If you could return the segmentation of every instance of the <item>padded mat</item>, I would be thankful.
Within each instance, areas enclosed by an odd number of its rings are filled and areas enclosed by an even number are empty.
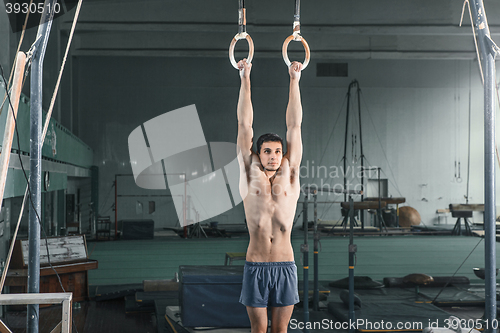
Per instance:
[[[355,310],[355,317],[356,329],[361,332],[376,331],[383,331],[387,332],[394,331],[420,331],[429,326],[429,321],[435,323],[437,319],[440,328],[445,325],[445,320],[449,318],[450,314],[431,304],[425,303],[417,303],[405,301],[398,303],[364,302],[361,309]],[[348,308],[342,302],[330,302],[328,305],[328,311],[340,321],[349,322],[349,315]]]
[[[484,304],[484,297],[464,288],[453,286],[445,287],[441,292],[442,288],[434,288],[430,287],[420,288],[420,293],[416,295],[414,288],[388,288],[366,289],[355,290],[355,293],[360,297],[362,304],[365,302],[392,303],[398,303],[402,301],[415,302],[431,302],[438,294],[441,291],[435,305],[444,306],[475,306]],[[340,292],[344,289],[332,288],[330,295],[332,300],[337,301],[340,299]]]
[[[378,288],[374,289],[355,289],[355,293],[360,297],[362,304],[365,302],[395,303],[399,303],[403,301],[409,301],[422,300],[427,301],[427,298],[420,297],[416,299],[414,290],[410,289],[392,288]],[[340,300],[340,292],[345,289],[333,288],[330,294],[330,299],[336,301]]]
[[[356,290],[361,289],[369,289],[380,288],[384,286],[383,284],[377,281],[371,279],[370,277],[366,276],[355,276],[354,279],[354,287]],[[329,283],[329,286],[332,287],[347,289],[349,288],[349,279],[347,276],[346,278],[340,279]]]
[[[420,294],[425,297],[432,301],[438,294],[440,292],[439,296],[436,300],[436,305],[448,306],[457,305],[477,305],[484,304],[485,300],[484,298],[476,294],[465,289],[454,286],[451,287],[447,287],[442,290],[442,288],[420,288]]]
[[[142,291],[143,287],[142,283],[140,284],[135,284],[113,285],[109,285],[97,286],[95,290],[95,301],[102,301],[121,298],[127,296],[134,295],[138,291]]]

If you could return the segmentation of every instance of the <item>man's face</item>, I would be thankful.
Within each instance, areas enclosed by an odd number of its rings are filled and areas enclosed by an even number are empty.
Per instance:
[[[262,166],[267,170],[272,171],[276,171],[280,167],[282,159],[283,154],[282,153],[282,146],[280,142],[264,142],[261,147],[259,155]]]

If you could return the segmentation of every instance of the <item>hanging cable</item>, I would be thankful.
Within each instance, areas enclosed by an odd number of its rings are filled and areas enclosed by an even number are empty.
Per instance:
[[[300,0],[295,0],[295,6],[293,28],[293,33],[288,37],[285,40],[282,47],[282,53],[283,59],[288,68],[291,64],[288,55],[288,44],[292,41],[300,41],[304,47],[305,53],[305,58],[303,64],[302,71],[308,66],[310,59],[310,49],[308,44],[306,40],[302,36],[300,30]]]
[[[471,63],[469,63],[469,94],[468,99],[469,97],[468,110],[468,148],[467,167],[467,171],[466,190],[466,194],[465,198],[466,200],[466,204],[468,204],[469,200],[469,196],[470,174],[470,160],[471,138]],[[498,157],[498,152],[497,155]]]
[[[465,5],[467,5],[469,10],[469,14],[471,22],[471,24],[474,40],[477,57],[482,81],[483,85],[484,83],[484,78],[479,50],[474,25],[474,20],[473,20],[469,1],[465,0],[463,4],[461,19],[459,24],[460,28],[462,25],[464,14],[465,9]]]
[[[395,178],[394,173],[390,165],[390,163],[387,157],[387,155],[384,149],[379,136],[376,130],[376,128],[372,117],[370,113],[366,102],[362,96],[363,103],[364,103],[368,113],[371,122],[374,128],[375,133],[380,146],[385,159],[387,161],[387,165],[391,173],[391,175],[394,180],[394,186],[395,188],[398,192],[400,196],[403,196],[400,191]]]
[[[336,126],[341,115],[347,100],[347,94],[346,94],[344,99],[333,126],[329,136],[329,138],[326,145],[322,155],[320,161],[319,165],[321,166],[323,160],[326,154],[327,149],[335,131]],[[332,203],[326,207],[324,205],[323,210],[321,214],[320,219],[322,219],[325,215],[331,208],[331,207],[335,202],[336,201],[332,201]],[[341,161],[340,156],[341,150],[339,150],[339,153],[337,157],[337,161],[334,166],[338,165]],[[328,184],[330,187],[333,180],[334,179],[329,177],[328,182]]]
[[[352,165],[354,163],[355,147],[355,134],[353,133],[351,133],[351,153],[352,163],[351,161]]]
[[[111,186],[108,191],[108,192],[105,196],[105,197],[104,201],[100,202],[102,203],[98,205],[98,210],[99,212],[103,210],[105,207],[108,201],[112,190],[113,190],[114,186],[114,181]]]
[[[448,280],[446,283],[441,289],[432,301],[431,303],[435,303],[436,299],[439,297],[442,292],[448,285],[463,265],[472,254],[479,245],[483,240],[485,238],[481,238],[479,241],[472,250],[467,256],[457,269],[453,274]]]
[[[234,52],[235,46],[238,41],[242,39],[246,39],[248,43],[249,49],[248,55],[245,61],[249,64],[251,63],[253,58],[254,52],[254,46],[253,41],[249,34],[246,31],[246,12],[244,0],[239,0],[239,8],[238,12],[239,16],[238,21],[238,32],[233,38],[230,44],[229,51],[229,57],[231,63],[235,69],[239,69],[234,57]]]
[[[74,32],[82,4],[82,0],[79,0],[76,10],[69,36],[67,45],[61,66],[58,77],[47,113],[46,119],[43,130],[42,135],[42,139],[45,139],[49,124],[49,121],[51,117],[56,97],[58,93],[60,83],[67,58],[71,44]]]
[[[460,78],[458,75],[458,71],[456,68],[455,73],[456,77],[455,78],[454,107],[455,125],[455,151],[456,157],[455,155],[456,165],[456,174],[455,181],[458,183],[462,183],[461,170],[461,153],[460,144],[461,134],[460,136],[461,130],[460,105],[460,93],[458,87],[458,82],[460,82]]]
[[[345,97],[342,105],[335,121],[329,136],[329,138],[327,142],[320,161],[319,165],[321,165],[322,162],[327,150],[329,144],[335,131],[334,131],[340,117],[342,113],[342,111],[346,102],[347,94]]]

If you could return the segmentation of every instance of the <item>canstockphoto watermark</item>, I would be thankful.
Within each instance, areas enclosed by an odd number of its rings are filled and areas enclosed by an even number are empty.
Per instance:
[[[328,319],[323,319],[322,321],[306,322],[300,321],[296,319],[291,319],[289,323],[290,329],[330,330],[349,330],[351,329],[356,330],[360,329],[369,330],[423,330],[423,322],[395,322],[397,323],[382,321],[371,321],[364,319],[358,319],[354,321],[339,322]]]

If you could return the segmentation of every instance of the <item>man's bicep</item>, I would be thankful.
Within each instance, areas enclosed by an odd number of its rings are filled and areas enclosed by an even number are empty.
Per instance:
[[[302,146],[301,127],[299,126],[294,126],[287,129],[287,152],[285,156],[289,161],[291,167],[299,167],[301,162],[303,150]]]

